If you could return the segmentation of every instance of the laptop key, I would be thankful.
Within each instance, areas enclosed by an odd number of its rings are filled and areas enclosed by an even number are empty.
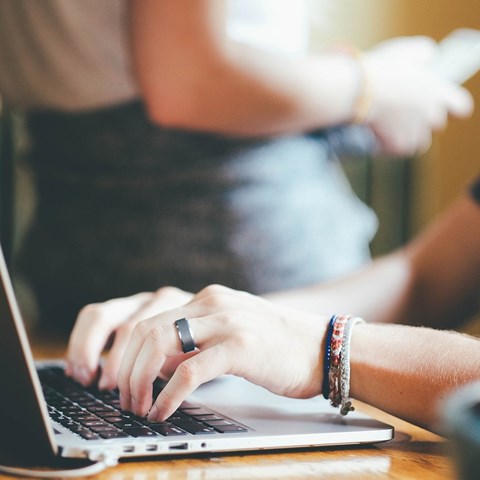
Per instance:
[[[185,435],[188,433],[183,430],[169,423],[163,423],[153,424],[153,423],[149,425],[151,429],[163,436],[180,436]]]
[[[246,432],[249,430],[244,427],[237,425],[233,424],[233,425],[214,426],[215,430],[219,432],[220,433],[241,433]]]
[[[207,434],[211,434],[216,433],[214,430],[200,423],[191,421],[192,422],[184,421],[175,422],[175,425],[188,432],[194,435]]]
[[[75,432],[83,438],[87,440],[95,440],[99,438],[99,435],[87,429],[86,429],[83,431]]]
[[[99,416],[105,419],[106,419],[109,417],[122,417],[121,411],[114,409],[111,410],[99,412],[95,413]]]
[[[70,417],[74,420],[78,422],[89,421],[99,421],[101,420],[97,417],[93,415],[89,414],[79,414],[77,415],[73,415]]]
[[[216,419],[211,419],[213,420],[209,420],[202,422],[206,425],[210,427],[215,428],[218,426],[234,425],[233,422],[228,421],[223,419],[220,420]]]
[[[117,416],[113,416],[111,417],[105,417],[104,420],[105,421],[109,423],[110,423],[114,424],[123,422],[125,420],[121,417]]]
[[[110,426],[110,424],[98,419],[94,420],[90,420],[82,421],[80,423],[86,427],[90,428],[95,427],[106,426]]]
[[[105,439],[124,438],[128,437],[130,436],[126,433],[119,430],[115,431],[105,431],[99,432],[99,436]]]
[[[145,427],[132,427],[128,428],[124,428],[123,431],[129,435],[135,437],[153,437],[158,436],[158,433],[149,429]]]
[[[223,418],[215,416],[216,415],[210,414],[212,415],[192,415],[192,418],[196,421],[206,423],[210,421],[225,421]]]
[[[97,433],[108,432],[115,432],[120,431],[114,427],[110,425],[102,425],[100,426],[94,426],[90,427],[91,430]]]
[[[124,420],[122,419],[121,421],[112,423],[114,426],[124,430],[127,428],[141,427],[142,426],[139,422],[132,420]]]

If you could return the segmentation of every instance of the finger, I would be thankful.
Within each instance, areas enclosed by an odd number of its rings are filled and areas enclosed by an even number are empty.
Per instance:
[[[153,294],[149,293],[142,293],[127,298],[111,300],[102,304],[91,304],[83,308],[79,315],[69,340],[67,352],[67,373],[83,384],[90,384],[95,377],[102,352],[112,332],[127,319],[129,315],[137,310]]]
[[[105,359],[102,369],[98,384],[99,390],[112,389],[117,386],[117,379],[118,373],[122,359],[128,345],[132,333],[135,327],[138,322],[129,321],[117,330],[113,344]]]
[[[132,317],[119,328],[116,334],[112,347],[106,356],[99,381],[98,385],[100,389],[113,389],[117,384],[117,377],[120,364],[135,326],[141,321],[152,317],[156,314],[186,301],[193,296],[173,287],[163,287],[152,294],[150,301],[145,302]]]
[[[164,363],[159,373],[159,377],[164,380],[169,380],[173,375],[176,369],[180,363],[184,361],[188,358],[198,353],[198,351],[192,351],[194,352],[189,352],[185,354],[168,357],[166,358]]]
[[[426,153],[431,147],[432,143],[432,136],[431,132],[428,128],[427,130],[423,136],[418,142],[418,147],[417,154],[421,155]]]
[[[155,344],[155,350],[152,354],[158,359],[162,359],[169,355],[178,355],[182,353],[181,343],[176,330],[173,319],[169,318],[171,311],[169,311],[156,317],[139,322],[136,326],[123,356],[120,366],[118,376],[118,387],[120,391],[120,397],[121,407],[125,410],[130,410],[133,408],[131,387],[132,381],[136,386],[134,374],[144,378],[142,373],[138,368],[134,371],[137,359],[140,355],[143,364],[148,363],[148,359],[140,353],[144,347],[150,352],[151,346]],[[159,372],[163,361],[158,364],[157,372]]]
[[[474,107],[474,101],[472,95],[466,89],[459,87],[455,86],[447,97],[447,107],[449,112],[454,116],[460,118],[465,118],[469,116],[473,113]]]
[[[143,416],[147,414],[152,404],[152,384],[157,377],[166,358],[165,352],[169,348],[165,345],[168,341],[163,330],[155,328],[150,330],[136,358],[131,372],[130,381],[130,406],[132,411],[139,416]]]
[[[163,421],[170,416],[191,393],[200,385],[224,374],[230,370],[230,363],[225,352],[227,351],[222,344],[217,344],[180,363],[172,377],[158,396],[148,415],[148,421]]]

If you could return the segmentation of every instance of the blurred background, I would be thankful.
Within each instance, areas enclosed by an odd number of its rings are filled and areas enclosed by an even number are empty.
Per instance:
[[[383,165],[385,171],[377,174],[387,183],[382,190],[387,194],[391,177],[401,178],[408,193],[397,185],[391,184],[392,192],[402,196],[402,202],[407,202],[408,211],[404,213],[406,231],[404,236],[410,236],[421,228],[449,205],[463,190],[468,183],[480,170],[480,73],[465,84],[475,98],[476,110],[469,120],[451,120],[446,130],[435,135],[432,147],[429,153],[408,163],[408,180],[404,178],[406,166],[399,166],[397,161],[392,165]],[[480,14],[478,0],[424,0],[420,1],[408,0],[337,0],[328,3],[327,7],[331,22],[322,25],[322,14],[314,10],[322,8],[316,0],[310,0],[317,26],[312,37],[312,48],[320,48],[323,43],[347,40],[365,49],[392,36],[415,35],[428,35],[438,41],[456,28],[464,27],[480,29]],[[374,253],[383,252],[398,243],[395,225],[386,226],[388,216],[376,198],[371,198],[381,218],[385,219],[374,243]],[[337,32],[348,32],[348,37],[339,36]],[[390,212],[399,206],[389,205]],[[383,201],[397,203],[386,197]],[[378,181],[375,176],[370,181]]]
[[[477,109],[469,120],[451,120],[446,131],[435,134],[433,145],[427,154],[419,158],[396,159],[388,158],[343,158],[347,173],[357,194],[373,207],[379,216],[380,228],[372,244],[372,255],[384,254],[401,245],[442,211],[463,191],[470,181],[480,170],[480,73],[465,84],[475,98]],[[424,0],[420,2],[412,0],[311,0],[313,28],[311,46],[315,50],[336,42],[352,42],[364,50],[384,39],[394,36],[425,34],[439,41],[452,30],[462,27],[480,28],[480,13],[477,0]],[[1,186],[0,195],[2,244],[7,253],[16,245],[28,221],[34,202],[34,194],[22,157],[26,144],[21,127],[22,119],[3,111],[0,129],[0,174]]]

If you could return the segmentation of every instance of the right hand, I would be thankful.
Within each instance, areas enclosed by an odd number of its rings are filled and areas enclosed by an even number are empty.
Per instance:
[[[402,156],[425,152],[431,145],[432,131],[444,128],[450,114],[457,117],[468,117],[473,111],[473,99],[466,89],[443,79],[433,72],[429,66],[437,47],[436,43],[428,37],[406,37],[393,39],[380,44],[365,54],[365,64],[366,74],[371,85],[373,98],[367,122],[377,137],[384,153]]]
[[[138,323],[143,320],[170,309],[187,303],[194,295],[174,287],[163,287],[154,292],[143,292],[129,297],[113,299],[105,302],[87,305],[80,311],[70,337],[67,351],[65,373],[86,387],[96,381],[99,373],[98,384],[99,389],[111,389],[117,386],[117,376],[121,360],[128,344],[131,334]],[[113,335],[113,341],[100,370],[100,363],[103,351],[108,344]]]
[[[200,385],[224,374],[232,374],[264,387],[274,393],[295,398],[309,398],[320,394],[323,375],[323,347],[329,318],[323,316],[286,308],[250,294],[211,284],[195,295],[190,302],[179,308],[170,310],[140,322],[133,331],[123,357],[118,375],[121,408],[142,416],[149,414],[149,421],[163,421],[172,414],[185,399]],[[197,348],[193,352],[183,353],[174,320],[186,317],[190,323]],[[158,376],[169,380],[152,405],[152,383]],[[177,365],[168,375],[163,374],[165,365],[170,359],[174,359]]]

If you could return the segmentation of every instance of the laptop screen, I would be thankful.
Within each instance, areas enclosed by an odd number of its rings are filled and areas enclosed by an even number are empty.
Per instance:
[[[1,387],[0,402],[0,414],[9,421],[11,428],[2,428],[0,434],[2,444],[11,445],[18,442],[23,446],[31,448],[38,454],[53,455],[57,453],[54,437],[54,433],[50,423],[41,388],[34,364],[27,336],[17,304],[3,254],[0,248],[0,383]]]

